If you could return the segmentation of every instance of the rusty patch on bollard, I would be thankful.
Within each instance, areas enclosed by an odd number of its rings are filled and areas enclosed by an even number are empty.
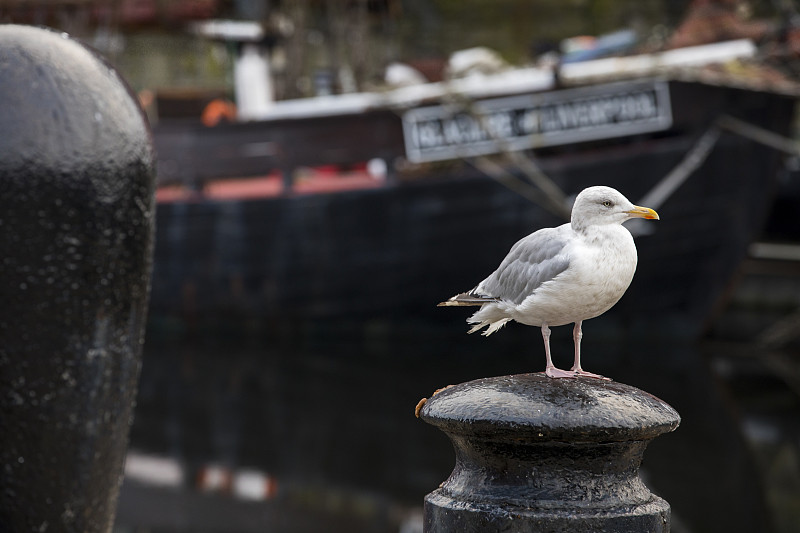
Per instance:
[[[429,399],[424,397],[416,404],[414,412],[416,417],[419,418],[420,416],[420,412],[422,408],[426,403]],[[436,395],[442,391],[454,386],[452,385],[448,385],[437,389],[432,393],[432,397]]]

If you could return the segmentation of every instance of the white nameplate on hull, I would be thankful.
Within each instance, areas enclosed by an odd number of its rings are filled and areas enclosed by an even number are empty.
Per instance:
[[[461,105],[449,104],[417,108],[408,111],[402,116],[407,158],[413,162],[425,162],[498,153],[507,150],[518,150],[611,138],[663,130],[671,127],[672,117],[668,85],[665,81],[648,80],[592,86],[557,91],[473,101],[468,111]]]

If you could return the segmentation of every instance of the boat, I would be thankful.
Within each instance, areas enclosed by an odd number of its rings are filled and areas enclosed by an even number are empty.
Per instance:
[[[411,410],[420,396],[442,386],[482,376],[541,370],[538,332],[512,325],[489,340],[466,337],[465,313],[437,308],[437,302],[475,284],[494,268],[515,240],[541,227],[563,223],[571,198],[587,185],[611,184],[635,202],[657,209],[662,220],[642,226],[626,225],[636,236],[640,264],[630,290],[612,310],[587,324],[584,345],[595,370],[641,387],[671,402],[683,416],[684,470],[676,476],[674,446],[648,456],[648,478],[673,506],[673,523],[706,524],[710,504],[730,529],[751,530],[766,520],[756,472],[738,435],[738,420],[715,390],[704,359],[688,341],[699,337],[773,209],[783,163],[797,95],[796,87],[761,75],[739,76],[756,49],[750,41],[561,65],[557,70],[521,69],[388,91],[274,103],[244,120],[205,126],[199,122],[162,120],[153,127],[159,160],[157,231],[148,343],[131,443],[135,452],[168,456],[175,479],[166,489],[130,475],[122,489],[120,523],[162,526],[182,508],[176,530],[209,527],[206,509],[220,509],[220,528],[244,530],[270,524],[290,530],[318,528],[411,530],[422,495],[445,478],[452,464],[452,447],[414,420]],[[235,479],[245,474],[256,481],[258,504],[236,496]],[[572,349],[569,337],[553,350],[557,357],[568,357]],[[697,506],[696,491],[718,496]],[[177,331],[187,333],[175,342],[158,342]],[[740,472],[732,482],[720,484],[726,472]],[[687,478],[698,490],[685,491]]]
[[[154,128],[161,182],[150,321],[194,328],[227,327],[270,328],[270,324],[312,321],[416,320],[437,322],[442,316],[434,304],[451,294],[472,286],[490,272],[515,241],[538,228],[564,223],[570,199],[586,186],[604,184],[617,188],[632,200],[657,209],[663,220],[647,228],[635,227],[640,264],[628,293],[604,320],[614,328],[689,338],[696,337],[763,225],[773,201],[784,154],[734,126],[788,137],[797,93],[794,86],[733,77],[713,64],[754,54],[751,42],[741,40],[632,57],[603,59],[562,65],[558,72],[527,69],[375,93],[353,94],[275,103],[261,118],[207,127],[198,122],[160,121]],[[305,180],[293,181],[299,167],[317,168]],[[384,170],[376,177],[365,170],[367,161]],[[340,169],[339,175],[326,178],[320,167]]]

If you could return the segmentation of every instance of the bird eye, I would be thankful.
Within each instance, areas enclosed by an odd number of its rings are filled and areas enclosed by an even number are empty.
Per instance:
[[[613,206],[613,204],[611,201],[607,200],[603,202],[602,205],[609,208]]]

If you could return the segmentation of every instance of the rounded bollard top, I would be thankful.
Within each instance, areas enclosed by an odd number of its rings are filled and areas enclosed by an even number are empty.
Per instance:
[[[3,104],[3,119],[0,123],[0,151],[3,155],[1,170],[10,175],[18,174],[32,166],[48,175],[58,176],[87,168],[99,168],[109,161],[113,164],[133,164],[154,159],[150,132],[143,114],[127,84],[101,56],[64,33],[45,28],[11,24],[0,24],[0,94]]]
[[[469,436],[501,441],[505,438],[538,442],[552,441],[593,443],[647,440],[675,429],[681,421],[678,413],[670,406],[653,395],[631,386],[620,383],[589,378],[559,379],[549,378],[540,373],[484,378],[448,387],[429,399],[420,411],[420,418],[449,434]]]

